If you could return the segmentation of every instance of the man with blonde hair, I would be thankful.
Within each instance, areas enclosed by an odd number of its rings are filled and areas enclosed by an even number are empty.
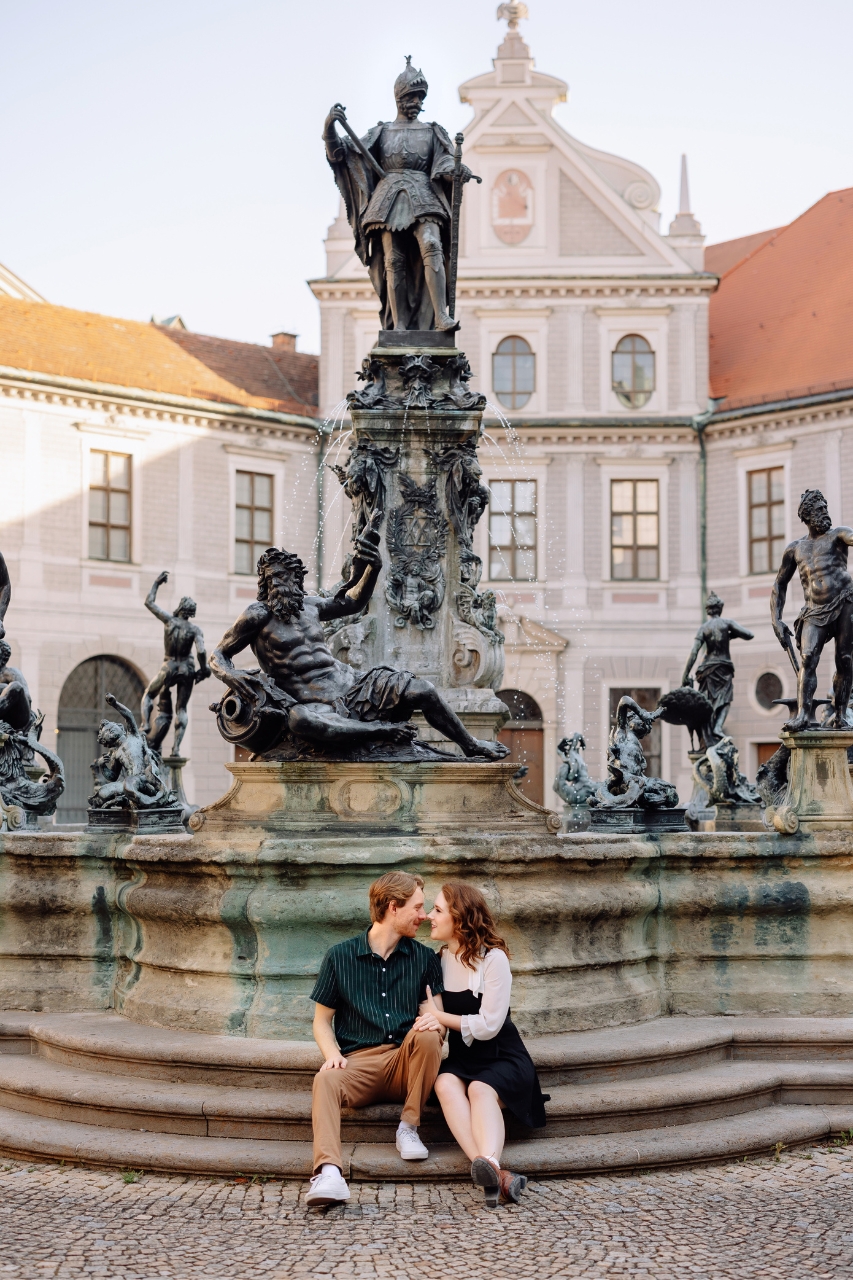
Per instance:
[[[427,986],[441,1007],[442,977],[438,954],[414,938],[424,919],[424,879],[418,874],[388,872],[371,885],[369,893],[371,925],[364,933],[330,948],[323,960],[311,997],[316,1003],[313,1033],[324,1059],[313,1086],[314,1175],[305,1201],[312,1206],[349,1200],[349,1189],[343,1175],[341,1147],[341,1108],[402,1101],[403,1107],[395,1143],[403,1160],[425,1160],[429,1153],[417,1135],[422,1109],[434,1086],[440,1063],[443,1036],[437,1031],[414,1031],[413,1023],[426,1006]]]

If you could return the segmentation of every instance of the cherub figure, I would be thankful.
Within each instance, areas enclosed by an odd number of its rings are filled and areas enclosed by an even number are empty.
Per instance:
[[[175,793],[169,790],[158,771],[156,759],[144,736],[137,726],[133,713],[110,693],[106,693],[106,701],[121,715],[124,725],[106,719],[102,721],[98,731],[98,741],[106,750],[91,766],[95,781],[95,793],[88,801],[90,808],[145,808],[173,806],[176,802]]]

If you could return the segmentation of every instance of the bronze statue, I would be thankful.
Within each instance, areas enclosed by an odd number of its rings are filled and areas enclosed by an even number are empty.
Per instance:
[[[137,725],[133,713],[110,693],[106,693],[105,700],[122,716],[123,725],[107,719],[102,720],[97,736],[99,744],[106,749],[91,767],[95,780],[95,792],[89,799],[89,807],[93,809],[173,807],[177,804],[175,794],[169,790],[158,770],[157,758]]]
[[[279,758],[353,758],[364,752],[372,758],[400,758],[401,751],[410,758],[448,758],[422,744],[414,744],[416,729],[408,722],[414,711],[421,711],[428,723],[459,745],[465,756],[497,760],[509,753],[505,744],[475,740],[429,681],[387,666],[374,667],[361,674],[334,659],[324,635],[323,622],[360,613],[371,597],[381,568],[375,525],[382,514],[376,511],[362,534],[355,538],[350,578],[332,597],[306,594],[302,585],[307,570],[298,555],[271,547],[258,560],[258,596],[229,630],[211,655],[211,668],[233,693],[214,706],[222,735],[256,753]],[[250,646],[262,670],[248,671],[235,667],[231,659]]]
[[[4,620],[11,598],[11,587],[10,578],[5,560],[1,552],[0,555],[0,640],[5,636]]]
[[[808,528],[808,534],[787,546],[771,593],[771,616],[774,632],[798,673],[797,713],[782,726],[792,733],[818,727],[813,718],[818,666],[823,649],[830,638],[835,640],[835,673],[833,681],[833,712],[824,727],[838,729],[846,728],[846,715],[853,682],[853,581],[848,571],[848,548],[853,542],[853,529],[843,526],[833,527],[825,498],[819,490],[807,490],[802,494],[797,515]],[[794,635],[802,661],[799,665],[793,651],[791,631],[782,618],[786,601],[787,585],[798,569],[805,602],[794,623]]]
[[[0,639],[0,720],[16,732],[26,732],[30,725],[32,714],[31,698],[25,678],[19,670],[9,665],[12,649],[6,640]]]
[[[721,617],[724,602],[712,591],[706,599],[707,620],[698,631],[683,674],[682,686],[694,687],[690,672],[703,646],[705,647],[705,658],[695,672],[699,689],[708,699],[714,708],[710,727],[715,735],[723,737],[723,728],[733,697],[734,666],[730,656],[730,642],[733,637],[751,641],[755,634],[731,620]]]
[[[175,711],[175,730],[172,755],[178,757],[188,722],[188,705],[195,684],[212,675],[206,656],[203,632],[191,620],[196,614],[196,604],[190,597],[182,597],[173,615],[156,604],[157,589],[170,577],[164,570],[157,577],[145,600],[145,605],[164,625],[164,662],[144,692],[141,711],[143,727],[149,746],[159,752],[172,720],[173,715],[171,689],[176,688]],[[157,697],[157,716],[152,730],[151,721],[155,697]],[[194,645],[198,656],[199,668],[195,668],[192,653]]]
[[[451,272],[451,224],[457,228],[462,185],[474,176],[461,162],[461,142],[456,159],[450,137],[439,124],[417,121],[429,86],[422,72],[412,67],[408,56],[405,68],[393,85],[398,114],[392,122],[380,122],[359,139],[349,126],[342,105],[333,105],[324,124],[326,154],[345,205],[358,256],[367,268],[381,306],[380,313],[382,329],[454,331],[458,326],[449,309],[448,276]],[[447,199],[455,180],[453,213]],[[342,138],[335,129],[338,123],[347,131]]]
[[[585,805],[598,786],[590,777],[582,753],[586,746],[584,735],[577,731],[569,738],[563,738],[557,746],[557,751],[561,764],[553,784],[553,791],[569,806]]]
[[[648,777],[646,759],[640,740],[649,734],[656,720],[662,716],[664,710],[660,706],[652,712],[644,710],[630,696],[623,696],[618,703],[615,724],[610,734],[607,760],[608,778],[599,785],[588,801],[591,808],[608,809],[640,808],[645,809],[671,809],[678,805],[678,791],[673,785],[659,778]]]

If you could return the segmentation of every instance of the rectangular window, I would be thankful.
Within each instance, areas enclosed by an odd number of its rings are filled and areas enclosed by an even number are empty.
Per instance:
[[[257,559],[272,543],[273,517],[273,479],[272,475],[241,471],[236,471],[235,547],[235,573],[250,575],[256,573]]]
[[[129,562],[131,558],[131,456],[122,454],[92,450],[90,455],[89,520],[89,559]]]
[[[657,480],[611,480],[611,579],[616,580],[654,580],[659,578],[659,486]]]
[[[749,554],[750,574],[760,574],[776,570],[781,560],[785,542],[784,467],[776,467],[747,473],[749,513]]]
[[[536,581],[536,482],[529,480],[495,480],[490,483],[490,503],[489,526],[490,559],[489,576],[492,581]]]
[[[644,710],[652,711],[658,706],[661,692],[659,688],[623,688],[610,688],[610,728],[615,727],[617,706],[623,696],[629,696]],[[651,777],[661,777],[661,723],[659,719],[653,726],[650,733],[640,741],[646,758],[647,774]]]

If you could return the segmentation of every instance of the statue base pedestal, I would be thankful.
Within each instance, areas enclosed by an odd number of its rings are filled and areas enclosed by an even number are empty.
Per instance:
[[[574,805],[564,804],[563,810],[562,829],[563,833],[569,833],[588,830],[591,824],[591,809],[586,805]]]
[[[129,809],[91,809],[87,811],[87,830],[94,832],[122,831],[137,834],[154,834],[183,831],[183,814],[181,808],[155,808],[139,810]]]
[[[853,744],[853,730],[818,730],[791,733],[783,730],[779,737],[791,753],[788,770],[788,786],[782,802],[776,806],[769,806],[765,812],[765,824],[784,834],[792,834],[802,829],[806,832],[853,828],[853,784],[848,766],[847,751]]]
[[[763,808],[761,804],[751,804],[716,802],[715,830],[719,832],[764,831],[766,827],[763,820]]]
[[[637,808],[590,808],[590,830],[594,833],[607,833],[612,834],[638,832],[650,833],[687,830],[685,819],[686,808],[680,806],[672,809],[649,810]]]
[[[528,800],[512,782],[517,763],[431,762],[250,761],[226,764],[234,780],[228,793],[212,805],[197,810],[188,821],[191,832],[235,826],[253,826],[300,835],[360,830],[366,835],[373,829],[383,834],[424,832],[441,833],[510,831],[522,830],[527,834],[555,834],[560,828],[560,816]]]
[[[162,757],[162,763],[169,771],[169,785],[171,790],[175,792],[178,800],[182,807],[182,820],[186,823],[193,812],[197,810],[199,806],[190,804],[185,794],[182,778],[182,769],[189,763],[189,758],[174,755]]]

